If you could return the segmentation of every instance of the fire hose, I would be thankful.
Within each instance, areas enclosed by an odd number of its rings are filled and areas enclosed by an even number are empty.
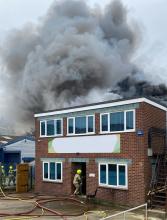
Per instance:
[[[1,213],[0,211],[0,217],[19,216],[23,216],[19,219],[24,219],[23,217],[31,217],[36,218],[34,217],[49,216],[59,216],[63,219],[66,219],[67,216],[72,216],[74,217],[83,215],[88,211],[88,207],[84,202],[77,199],[68,197],[50,198],[51,197],[39,199],[32,201],[28,199],[24,199],[16,197],[7,196],[3,191],[1,187],[0,186],[0,191],[5,199],[10,200],[16,200],[24,202],[33,204],[33,208],[30,209],[32,210],[22,212],[12,213]],[[81,206],[85,209],[79,213],[75,214],[65,214],[49,208],[45,207],[44,204],[49,202],[53,202],[54,201],[69,201],[74,203],[79,206]],[[41,210],[41,214],[37,214],[37,215],[31,213],[37,208],[40,208]],[[45,211],[52,213],[50,214],[44,214]],[[13,218],[13,220],[16,219],[16,218]],[[17,218],[18,219],[20,218]]]

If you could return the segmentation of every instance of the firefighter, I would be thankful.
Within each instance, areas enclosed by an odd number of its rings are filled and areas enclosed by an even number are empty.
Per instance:
[[[5,172],[3,164],[1,167],[2,177],[2,185],[5,186],[6,180]]]
[[[76,189],[75,188],[74,195],[78,195],[81,194],[81,188],[82,182],[81,175],[82,171],[79,169],[78,169],[74,177],[73,182],[74,185]]]
[[[8,179],[8,186],[10,186],[12,180],[13,184],[14,186],[15,184],[15,176],[14,172],[15,172],[13,168],[13,166],[9,166]]]

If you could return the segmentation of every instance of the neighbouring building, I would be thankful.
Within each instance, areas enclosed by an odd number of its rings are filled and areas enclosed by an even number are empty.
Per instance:
[[[164,156],[166,148],[166,114],[167,108],[161,104],[147,98],[138,98],[134,99],[110,101],[61,109],[35,114],[36,140],[36,166],[35,191],[43,193],[61,195],[68,195],[73,194],[74,188],[72,181],[77,168],[82,168],[83,183],[82,192],[86,195],[92,195],[96,193],[96,198],[110,201],[116,203],[127,205],[136,205],[144,203],[147,199],[147,195],[158,179],[154,172],[158,172],[157,163]]]
[[[1,152],[0,161],[5,167],[7,171],[10,165],[13,165],[15,168],[17,164],[24,163],[24,162],[27,163],[34,161],[35,157],[35,141],[34,137],[29,135],[21,136],[9,136],[3,135],[5,136],[0,136],[0,144]]]

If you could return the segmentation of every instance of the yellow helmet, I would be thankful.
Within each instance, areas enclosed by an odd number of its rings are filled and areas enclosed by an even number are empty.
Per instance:
[[[9,169],[13,169],[13,166],[9,166]]]
[[[77,175],[78,173],[80,175],[82,172],[79,168],[77,171]]]

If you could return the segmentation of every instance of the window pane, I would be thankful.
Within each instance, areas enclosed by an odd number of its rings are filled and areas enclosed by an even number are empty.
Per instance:
[[[125,166],[121,165],[119,165],[119,185],[121,185],[125,186],[126,185],[125,176]]]
[[[47,121],[47,134],[48,136],[53,135],[54,135],[54,120],[49,120],[51,121]]]
[[[48,179],[48,163],[44,163],[44,178],[47,179]]]
[[[117,112],[115,113],[111,113],[110,116],[110,131],[123,131],[124,129],[124,112]]]
[[[93,129],[94,127],[93,120],[94,122],[93,118],[95,117],[91,116],[88,116],[88,132],[93,132],[95,130]]]
[[[55,180],[55,162],[50,162],[50,179]]]
[[[76,117],[75,120],[75,133],[77,134],[86,133],[86,117]]]
[[[61,134],[62,133],[61,129],[62,131],[61,124],[61,120],[56,120],[56,134]]]
[[[68,119],[68,133],[74,133],[73,130],[74,132],[73,120],[74,122],[73,118],[69,118],[71,119]]]
[[[60,180],[61,180],[61,163],[57,163],[57,179]]]
[[[126,129],[133,129],[134,128],[133,125],[133,111],[129,111],[127,112],[126,113]]]
[[[100,183],[105,184],[106,184],[106,165],[100,165]]]
[[[104,116],[103,114],[101,118],[102,122],[102,131],[108,131],[108,115],[106,114]]]
[[[41,122],[41,135],[45,135],[45,122]]]
[[[117,165],[113,164],[109,164],[108,167],[108,184],[111,185],[117,185]]]

